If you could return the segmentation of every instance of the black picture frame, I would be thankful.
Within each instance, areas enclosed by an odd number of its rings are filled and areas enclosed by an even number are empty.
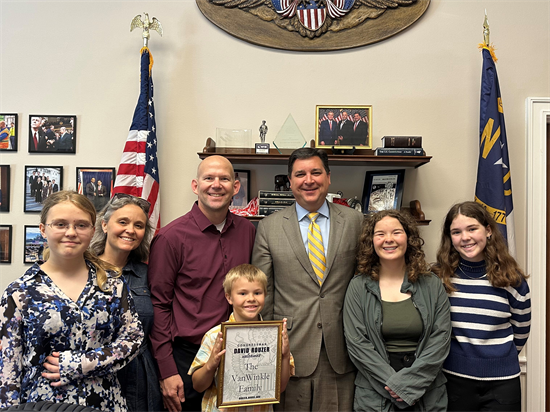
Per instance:
[[[89,167],[76,167],[76,182],[77,192],[86,196],[93,204],[98,213],[107,203],[113,194],[114,184],[116,176],[115,168]],[[95,179],[95,188],[90,188],[91,178]],[[102,184],[102,188],[99,188],[99,180]]]
[[[10,173],[10,165],[0,165],[0,212],[9,212],[10,210],[11,184]]]
[[[0,151],[12,151],[16,152],[18,147],[18,114],[14,113],[0,113]]]
[[[250,170],[234,170],[235,174],[235,178],[241,181],[241,186],[238,193],[234,195],[230,206],[236,207],[243,208],[247,206],[250,200]]]
[[[43,260],[43,251],[47,245],[47,241],[41,234],[39,225],[24,225],[24,243],[23,264],[32,264]]]
[[[8,264],[12,262],[12,225],[0,225],[0,264]]]
[[[33,213],[41,213],[44,199],[44,186],[42,182],[42,177],[47,178],[43,180],[51,182],[51,190],[46,191],[46,197],[57,191],[63,190],[63,166],[25,166],[24,193],[24,212]],[[34,176],[35,178],[35,187],[30,178]],[[37,181],[38,175],[40,175],[40,182]],[[39,189],[42,190],[40,194],[36,193]]]
[[[366,172],[362,198],[363,202],[363,214],[372,213],[383,210],[394,209],[400,210],[402,203],[403,191],[404,183],[405,169],[399,169],[397,170],[391,170],[369,171]]]
[[[72,154],[76,154],[77,132],[77,115],[43,115],[31,114],[29,117],[29,124],[28,153],[41,153]]]
[[[372,105],[358,105],[354,106],[346,105],[316,105],[316,122],[315,147],[320,148],[327,148],[334,147],[340,149],[372,149]],[[333,113],[331,129],[329,129],[328,119],[330,119],[330,113]],[[356,127],[355,123],[356,119],[359,122]],[[343,125],[345,116],[347,119]]]

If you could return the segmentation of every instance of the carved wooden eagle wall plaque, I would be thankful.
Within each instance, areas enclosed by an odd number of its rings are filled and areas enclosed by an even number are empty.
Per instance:
[[[226,32],[238,38],[257,45],[279,49],[295,51],[329,51],[359,47],[386,39],[404,30],[418,20],[428,8],[430,0],[196,0],[198,7],[207,19]]]

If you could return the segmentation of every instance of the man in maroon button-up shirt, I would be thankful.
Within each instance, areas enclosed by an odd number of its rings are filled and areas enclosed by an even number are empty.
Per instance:
[[[154,325],[150,336],[160,373],[160,382],[166,407],[171,411],[200,411],[202,395],[193,390],[191,378],[187,372],[199,348],[203,335],[211,328],[227,320],[230,314],[230,308],[225,298],[222,285],[225,274],[233,267],[243,263],[249,263],[255,236],[255,228],[250,222],[229,212],[229,203],[240,187],[240,182],[236,181],[232,165],[225,157],[212,156],[205,159],[200,165],[191,186],[198,199],[191,211],[162,228],[151,244],[151,249],[148,274],[154,310]]]

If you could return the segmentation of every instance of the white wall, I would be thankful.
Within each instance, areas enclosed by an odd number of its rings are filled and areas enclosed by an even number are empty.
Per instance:
[[[163,225],[189,210],[195,198],[189,187],[207,136],[214,136],[216,127],[257,128],[265,118],[269,127],[268,139],[272,139],[290,112],[308,140],[314,137],[315,105],[373,105],[373,131],[375,145],[383,135],[423,135],[426,152],[433,157],[432,162],[418,169],[407,169],[404,203],[419,198],[431,225],[422,229],[429,260],[434,261],[442,218],[453,202],[473,199],[477,167],[480,81],[482,60],[476,45],[482,41],[482,25],[486,8],[489,16],[491,39],[497,47],[498,67],[509,140],[515,206],[518,258],[523,265],[525,258],[525,97],[550,95],[549,1],[432,1],[425,15],[408,30],[383,42],[348,51],[317,53],[286,52],[255,46],[232,37],[214,26],[201,14],[194,1],[46,1],[0,1],[0,112],[17,112],[20,116],[18,153],[1,153],[0,164],[11,164],[12,212],[0,214],[0,223],[14,225],[12,265],[0,265],[0,290],[29,267],[23,264],[23,225],[38,224],[38,215],[23,213],[24,165],[64,165],[64,188],[75,188],[76,167],[117,167],[137,100],[139,88],[139,51],[142,43],[139,31],[128,32],[133,16],[147,12],[160,20],[164,29],[164,38],[153,32],[150,47],[155,61],[154,76],[161,183],[162,219]],[[27,154],[28,114],[76,114],[78,118],[77,155]],[[343,190],[346,196],[361,195],[365,168],[333,167],[332,191]],[[287,170],[282,166],[253,167],[252,189],[271,188],[273,175]],[[235,165],[241,169],[250,169],[249,165]]]

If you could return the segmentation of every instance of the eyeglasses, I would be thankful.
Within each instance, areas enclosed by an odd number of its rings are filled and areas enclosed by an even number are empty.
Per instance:
[[[72,225],[76,233],[83,234],[87,234],[94,227],[91,223],[87,222],[78,222],[71,225],[71,224],[65,221],[54,221],[45,225],[48,226],[54,231],[58,233],[65,233]]]
[[[127,198],[131,199],[135,202],[143,209],[146,214],[148,214],[150,209],[151,204],[145,199],[128,194],[124,193],[118,193],[114,194],[111,201],[115,199],[122,199]]]

